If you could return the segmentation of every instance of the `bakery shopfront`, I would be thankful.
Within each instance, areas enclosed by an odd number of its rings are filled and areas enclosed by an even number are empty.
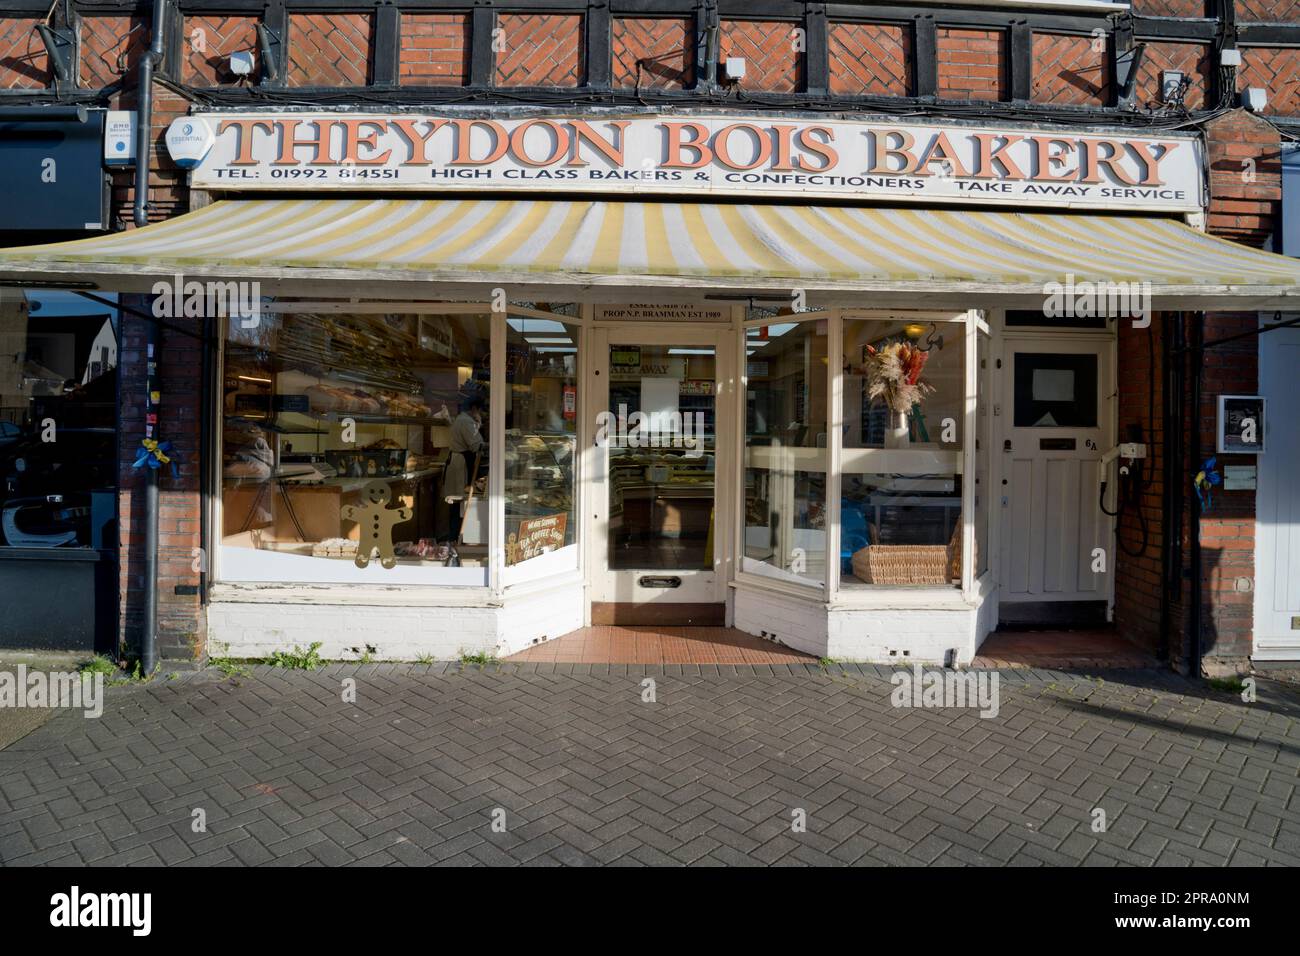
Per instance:
[[[593,623],[726,624],[822,657],[968,662],[996,623],[1064,605],[1106,620],[1115,594],[1115,512],[1161,421],[1139,437],[1117,434],[1121,332],[1146,328],[1154,310],[1280,309],[1300,292],[1296,263],[1205,235],[1203,143],[1193,134],[822,119],[584,111],[580,116],[521,109],[502,114],[208,113],[178,119],[167,139],[175,159],[190,166],[193,212],[130,233],[0,253],[3,275],[137,295],[158,316],[211,312],[203,485],[209,652],[241,658],[320,641],[324,656],[411,659],[485,652],[503,656]]]

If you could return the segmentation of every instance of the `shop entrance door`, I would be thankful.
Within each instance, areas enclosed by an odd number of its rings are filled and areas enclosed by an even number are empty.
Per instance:
[[[1253,460],[1257,462],[1256,585],[1254,604],[1254,659],[1300,661],[1300,484],[1295,477],[1300,471],[1300,421],[1293,412],[1300,404],[1300,383],[1295,372],[1300,366],[1300,328],[1271,330],[1259,339],[1260,392],[1269,400],[1264,419],[1265,452]]]
[[[1099,504],[1099,461],[1113,442],[1112,344],[1108,339],[1072,337],[1060,332],[1034,337],[1005,337],[1002,362],[1003,385],[999,404],[1001,476],[999,510],[1002,519],[1000,601],[1002,622],[1057,624],[1099,624],[1105,621],[1113,574],[1094,572],[1094,549],[1104,547],[1107,572],[1114,568],[1112,523]],[[1107,496],[1112,511],[1116,484],[1112,477]]]
[[[590,481],[592,563],[592,624],[722,625],[725,618],[725,584],[729,536],[725,498],[735,426],[726,413],[734,375],[721,330],[632,326],[594,329],[593,408],[590,423],[595,462]]]

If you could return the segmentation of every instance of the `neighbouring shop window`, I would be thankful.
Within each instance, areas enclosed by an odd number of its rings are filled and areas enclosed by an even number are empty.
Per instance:
[[[263,313],[256,319],[232,318],[228,325],[223,364],[222,526],[221,578],[230,581],[409,583],[482,586],[488,581],[490,314],[484,306],[450,305],[436,314]]]
[[[575,458],[577,447],[579,328],[556,315],[511,313],[507,317],[506,389],[504,415],[505,566],[507,583],[541,573],[577,568],[575,501]]]
[[[807,585],[826,586],[826,485],[828,465],[828,319],[816,319],[800,322],[777,322],[746,330],[747,369],[744,465],[744,528],[742,569]]]
[[[104,308],[67,293],[30,293],[0,289],[0,505],[0,548],[82,548],[111,549],[116,547],[117,393],[117,319]]]
[[[846,315],[843,321],[841,496],[841,588],[850,589],[871,586],[959,585],[961,580],[963,423],[965,403],[965,323],[911,318],[858,318]]]

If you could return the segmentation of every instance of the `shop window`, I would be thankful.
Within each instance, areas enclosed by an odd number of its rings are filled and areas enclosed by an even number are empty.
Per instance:
[[[989,334],[981,328],[977,334],[976,350],[977,370],[977,404],[975,464],[975,578],[988,570],[989,562],[988,534],[990,515],[990,504],[996,491],[991,485],[990,465],[993,435],[991,347]]]
[[[962,527],[962,458],[965,397],[965,324],[958,322],[933,322],[904,317],[876,319],[845,317],[843,323],[840,587],[961,584]]]
[[[116,315],[66,292],[29,295],[19,290],[0,290],[0,497],[0,548],[51,549],[112,549],[116,547],[117,395],[117,344]]]
[[[804,585],[824,587],[827,556],[826,482],[828,467],[828,321],[815,320],[800,322],[777,322],[746,330],[747,374],[744,467],[743,570]]]
[[[223,580],[328,583],[486,585],[488,581],[490,368],[491,315],[481,306],[449,306],[439,314],[352,314],[274,313],[230,319],[224,350],[222,408],[224,423],[220,574]]]
[[[561,316],[535,312],[526,315],[521,311],[507,316],[506,388],[504,414],[505,582],[511,583],[577,567],[575,462],[577,449],[579,326],[561,321]]]

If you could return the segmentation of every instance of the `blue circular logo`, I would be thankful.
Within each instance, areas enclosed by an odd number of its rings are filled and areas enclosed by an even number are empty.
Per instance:
[[[187,123],[183,128],[184,135],[191,135],[193,132],[193,125]]]

